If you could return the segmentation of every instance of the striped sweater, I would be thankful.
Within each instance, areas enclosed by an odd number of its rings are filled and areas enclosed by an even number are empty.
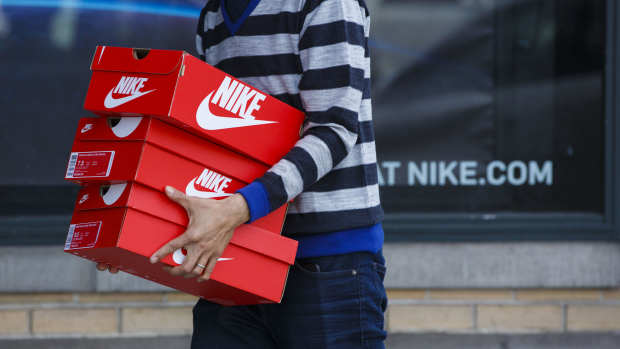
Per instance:
[[[196,45],[201,58],[210,64],[240,79],[305,112],[306,116],[302,137],[290,152],[263,176],[240,191],[248,203],[252,220],[262,217],[292,199],[283,234],[299,239],[301,256],[314,256],[365,250],[375,252],[382,246],[383,234],[380,224],[384,214],[380,205],[370,93],[370,62],[368,45],[369,15],[363,0],[251,0],[246,10],[234,22],[228,14],[222,0],[209,0],[200,15]]]

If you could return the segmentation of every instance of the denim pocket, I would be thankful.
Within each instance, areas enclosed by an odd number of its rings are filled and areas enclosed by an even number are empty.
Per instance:
[[[291,335],[282,343],[281,348],[360,348],[362,330],[360,312],[360,286],[359,279],[360,275],[356,259],[350,259],[328,256],[297,261],[291,269],[283,301],[277,308],[278,321],[275,325],[280,331]],[[350,345],[354,342],[355,346]]]
[[[349,276],[354,277],[357,275],[357,268],[350,268],[331,270],[327,270],[321,269],[321,264],[315,264],[316,267],[311,266],[309,263],[305,263],[295,262],[294,267],[298,270],[304,275],[308,277],[321,279],[325,279],[340,278]]]
[[[383,282],[386,271],[386,266],[381,262],[373,261],[365,268],[360,271],[361,275],[362,315],[362,321],[364,328],[364,339],[370,342],[385,339],[386,333],[384,330],[384,313],[387,308],[387,297]]]
[[[385,278],[386,270],[386,266],[382,264],[375,262],[373,262],[373,267],[375,271],[378,275],[381,281],[383,282]]]

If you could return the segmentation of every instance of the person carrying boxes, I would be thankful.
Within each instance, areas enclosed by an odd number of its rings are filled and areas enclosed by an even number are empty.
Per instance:
[[[228,198],[216,201],[188,196],[175,188],[166,187],[166,195],[187,210],[189,223],[185,232],[162,247],[150,258],[153,264],[180,248],[188,250],[183,264],[169,269],[171,274],[207,280],[237,226],[257,220],[291,201],[283,234],[298,241],[299,245],[295,266],[291,267],[282,303],[227,307],[200,299],[193,309],[194,327],[191,348],[384,348],[383,316],[387,301],[383,282],[385,263],[381,251],[383,243],[382,210],[380,203],[370,94],[369,15],[364,0],[208,0],[200,15],[196,43],[202,60],[306,113],[302,137],[287,154],[263,175]]]

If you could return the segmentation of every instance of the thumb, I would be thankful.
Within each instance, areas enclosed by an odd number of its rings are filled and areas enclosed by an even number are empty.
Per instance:
[[[171,186],[166,186],[165,188],[165,192],[168,198],[182,206],[186,209],[188,209],[188,202],[187,195]]]

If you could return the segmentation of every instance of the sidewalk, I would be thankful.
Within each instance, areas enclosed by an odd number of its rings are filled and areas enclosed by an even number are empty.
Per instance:
[[[586,334],[544,334],[510,335],[483,335],[475,334],[471,335],[439,334],[394,334],[390,335],[386,344],[387,349],[546,349],[615,349],[620,348],[620,333],[588,333]],[[0,339],[0,348],[23,349],[106,349],[110,348],[119,349],[152,349],[189,348],[190,336],[161,336],[163,337],[129,338],[78,338],[56,339],[18,339],[12,340]]]

